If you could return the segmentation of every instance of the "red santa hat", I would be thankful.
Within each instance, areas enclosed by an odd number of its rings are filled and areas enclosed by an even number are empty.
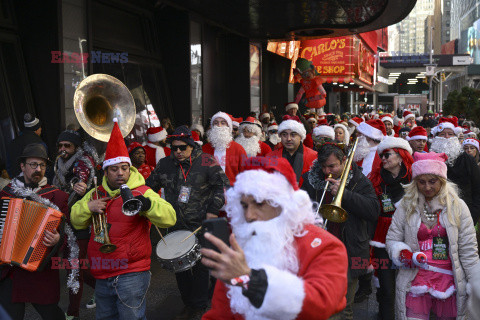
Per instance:
[[[299,109],[298,104],[297,104],[293,102],[289,102],[291,103],[287,103],[285,106],[285,110],[286,112],[291,109],[294,108],[298,110]]]
[[[383,115],[379,118],[383,121],[381,122],[390,121],[392,125],[394,124],[393,119],[390,114],[386,114],[384,115]]]
[[[415,115],[411,112],[407,110],[406,109],[403,113],[403,119],[405,123],[408,119],[412,118],[415,119]]]
[[[477,137],[476,133],[472,131],[468,130],[463,132],[465,133],[464,134],[465,138],[474,138],[476,139]]]
[[[350,119],[349,120],[348,122],[356,127],[358,127],[360,123],[364,122],[365,121],[361,118],[359,117],[355,117]]]
[[[401,126],[403,122],[402,119],[397,116],[396,115],[393,119],[393,122],[394,126],[398,126],[399,127]]]
[[[106,167],[125,162],[131,166],[131,162],[128,151],[123,138],[122,134],[118,125],[118,120],[115,118],[113,118],[114,124],[110,138],[108,142],[105,154],[105,159],[102,168],[105,170]]]
[[[430,174],[438,176],[447,179],[447,167],[445,161],[449,158],[443,153],[434,153],[436,152],[423,153],[415,152],[413,156],[414,158],[414,162],[412,166],[412,180],[417,176],[425,174]]]
[[[301,122],[293,120],[283,120],[279,126],[278,132],[280,135],[283,131],[288,130],[295,132],[301,136],[301,140],[303,141],[306,137],[306,130],[304,126]]]
[[[231,120],[232,118],[232,125],[233,127],[237,127],[238,128],[240,124],[243,120],[243,118],[242,117],[236,118],[232,117]]]
[[[143,148],[141,149],[145,150],[144,147],[144,145],[143,147],[140,143],[136,142],[132,142],[127,148],[127,150],[129,155],[138,148]]]
[[[254,125],[262,129],[262,125],[258,122],[258,120],[253,117],[247,117],[244,121],[240,122],[240,126],[245,125]]]
[[[317,120],[315,116],[314,115],[310,115],[306,117],[307,122],[312,122],[317,123]]]
[[[272,122],[272,124],[271,122],[267,128],[267,131],[274,130],[278,130],[279,127],[277,123],[276,122]]]
[[[327,125],[322,125],[315,127],[313,130],[312,136],[317,137],[321,136],[325,136],[333,140],[335,139],[335,133],[333,128]]]
[[[467,145],[471,145],[477,148],[477,151],[480,151],[480,141],[476,139],[472,138],[467,138],[469,139],[465,139],[462,144],[463,146]]]
[[[326,125],[328,125],[328,122],[326,118],[324,118],[320,119],[317,123],[317,126]]]
[[[377,119],[372,119],[374,120],[369,120],[365,122],[360,123],[358,127],[357,128],[358,131],[367,137],[368,137],[374,140],[381,141],[383,140],[384,136],[386,136],[387,135],[385,126],[383,122],[381,120]]]
[[[227,122],[230,129],[232,130],[233,126],[232,120],[233,121],[232,116],[224,112],[218,111],[220,112],[218,112],[212,116],[211,121],[211,126],[213,126],[213,123],[215,119],[219,118],[223,119]]]
[[[200,132],[201,136],[204,136],[204,129],[202,125],[200,124],[193,124],[190,128],[192,131],[195,130]]]
[[[269,118],[270,120],[270,114],[267,112],[263,112],[265,113],[261,113],[259,117],[260,121],[264,119],[265,118]]]
[[[412,129],[411,130],[406,138],[408,141],[415,140],[428,140],[427,132],[426,129],[421,126],[417,126]]]
[[[377,152],[379,155],[383,153],[384,150],[392,149],[396,148],[399,149],[403,149],[407,151],[412,155],[413,151],[410,145],[405,139],[392,137],[390,136],[386,136],[378,146],[377,148]]]
[[[197,132],[195,131],[191,131],[191,136],[195,142],[196,143],[201,146],[203,145],[203,142],[201,141],[199,136]]]
[[[148,141],[153,142],[163,141],[163,140],[167,138],[167,132],[164,128],[160,126],[161,127],[151,127],[147,129],[147,135]]]
[[[456,117],[450,118],[443,117],[439,119],[439,124],[431,130],[434,136],[446,129],[450,129],[454,131],[455,135],[459,135],[462,131],[462,127],[458,127],[458,120]]]

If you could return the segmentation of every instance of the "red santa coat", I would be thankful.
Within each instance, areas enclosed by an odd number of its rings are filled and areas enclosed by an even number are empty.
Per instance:
[[[317,152],[305,146],[303,148],[303,164],[301,176],[306,172],[309,171],[310,168],[314,160],[317,159]],[[278,157],[276,158],[282,157],[283,151],[283,144],[281,147],[267,154],[267,157]],[[303,183],[303,177],[300,177],[299,183],[299,187],[301,187]]]
[[[268,287],[262,304],[258,310],[262,316],[257,319],[325,319],[342,310],[346,304],[347,278],[348,260],[345,246],[336,237],[324,230],[313,225],[307,225],[301,237],[295,237],[295,244],[299,265],[299,272],[295,275],[290,272],[266,265],[265,269],[268,280]],[[227,296],[228,288],[223,282],[217,281],[212,301],[212,308],[201,319],[208,320],[245,319],[242,315],[233,313],[230,307],[230,301]]]
[[[146,154],[145,161],[145,163],[155,168],[159,160],[165,157],[170,155],[171,151],[169,147],[163,147],[155,145],[149,142],[144,147],[143,145]]]
[[[306,137],[303,142],[304,146],[305,146],[312,149],[314,148],[313,140],[312,135],[312,133],[307,133]]]
[[[263,157],[267,155],[268,153],[272,152],[272,150],[269,145],[262,141],[259,141],[260,148],[260,152],[256,154],[258,155],[256,156],[261,156]]]
[[[230,185],[233,186],[235,182],[237,174],[241,172],[241,168],[243,163],[247,157],[247,155],[243,147],[235,141],[231,141],[229,145],[226,150],[225,159],[217,159],[218,163],[223,167],[225,167],[225,173],[230,182]],[[215,156],[215,150],[211,144],[207,143],[202,147],[202,151],[211,155]]]

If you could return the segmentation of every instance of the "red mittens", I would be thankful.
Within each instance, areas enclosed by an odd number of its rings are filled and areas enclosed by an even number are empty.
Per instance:
[[[407,267],[412,268],[412,259],[413,253],[410,251],[406,249],[402,250],[401,251],[399,257],[400,260],[406,268]]]

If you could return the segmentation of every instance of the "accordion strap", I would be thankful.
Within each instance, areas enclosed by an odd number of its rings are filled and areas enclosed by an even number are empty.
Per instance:
[[[59,190],[59,189],[53,186],[51,186],[49,187],[43,188],[38,191],[37,193],[38,195],[42,195],[47,194],[54,191]]]

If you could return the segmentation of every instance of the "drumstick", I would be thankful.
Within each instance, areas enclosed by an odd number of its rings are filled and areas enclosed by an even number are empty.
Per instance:
[[[166,246],[167,246],[167,245],[164,239],[162,234],[161,233],[159,229],[156,225],[154,225],[161,238]]]
[[[201,226],[199,227],[188,236],[184,239],[181,241],[181,243],[188,239],[189,238],[201,229],[202,228]]]

